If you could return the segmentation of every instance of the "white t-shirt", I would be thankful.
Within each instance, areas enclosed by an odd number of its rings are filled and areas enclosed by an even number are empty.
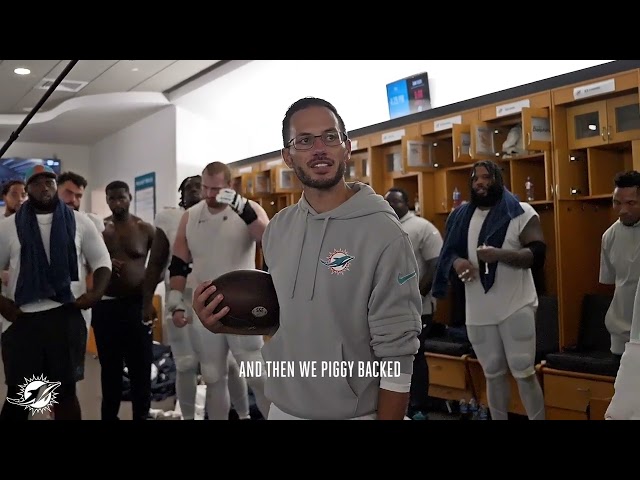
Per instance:
[[[166,208],[157,214],[154,221],[155,227],[161,229],[167,238],[170,249],[170,254],[166,260],[165,269],[165,287],[168,292],[170,276],[168,269],[172,255],[173,247],[181,219],[185,211],[183,208]]]
[[[78,274],[82,278],[83,264],[86,260],[93,271],[103,267],[111,269],[111,258],[103,239],[93,222],[83,213],[74,211],[76,226],[75,242],[78,259]],[[3,291],[3,295],[10,300],[15,300],[15,292],[20,271],[21,246],[18,238],[15,221],[15,215],[4,219],[0,220],[0,266],[4,267],[9,266],[9,280],[8,285]],[[50,259],[50,233],[54,213],[37,215],[38,222],[46,255]],[[27,304],[20,307],[23,312],[28,313],[49,310],[61,306],[58,302],[48,299],[43,299],[38,301]],[[71,289],[74,296],[79,296],[81,281],[71,283]],[[9,327],[10,323],[4,320],[2,327],[4,331]]]
[[[607,229],[602,236],[599,281],[603,284],[615,284],[615,290],[611,304],[605,318],[605,324],[611,336],[611,351],[616,354],[623,354],[625,343],[629,341],[634,308],[634,300],[640,276],[640,221],[633,226],[626,226],[618,220]]]
[[[474,326],[491,325],[497,325],[517,311],[528,305],[538,307],[538,298],[531,270],[514,267],[502,262],[498,262],[493,285],[486,294],[479,278],[471,282],[465,283],[466,317],[466,324]],[[523,248],[519,238],[523,230],[531,218],[538,215],[534,208],[527,203],[520,202],[525,212],[510,221],[502,247],[503,249],[516,250]],[[477,253],[479,235],[483,224],[491,209],[483,210],[476,208],[470,222],[468,233],[468,259],[474,267],[479,268]]]
[[[98,230],[98,232],[102,234],[102,233],[105,229],[105,225],[104,220],[97,215],[93,213],[89,212],[85,212],[85,214],[90,218],[88,219],[92,220]]]
[[[168,268],[170,264],[175,240],[181,219],[185,211],[183,208],[176,208],[166,207],[155,216],[154,225],[157,229],[161,229],[167,238],[169,245],[169,254],[165,260],[164,271],[164,284],[165,292],[170,292],[170,274]],[[191,306],[194,287],[192,284],[191,275],[188,275],[183,295],[187,309],[187,317],[192,317]],[[166,301],[165,303],[165,315],[171,316],[166,308]]]
[[[251,235],[245,222],[229,207],[216,214],[210,213],[204,200],[188,210],[188,218],[186,231],[187,243],[193,259],[193,270],[189,277],[197,285],[203,282],[213,280],[223,274],[240,269],[255,269],[256,241]]]
[[[82,256],[81,261],[82,269],[79,273],[79,281],[73,282],[71,286],[72,292],[76,298],[87,292],[87,286],[86,282],[89,271],[86,259]],[[79,212],[77,213],[85,214],[94,224],[101,235],[105,229],[104,221],[100,217],[95,214],[87,212]],[[88,329],[90,328],[91,320],[91,309],[81,310],[81,312],[86,323]]]
[[[430,222],[424,218],[417,216],[412,212],[409,212],[400,219],[402,227],[408,235],[412,244],[418,265],[419,278],[421,278],[426,267],[428,261],[439,257],[443,243],[443,239],[438,229]],[[422,315],[432,314],[435,308],[436,302],[429,291],[423,298]]]

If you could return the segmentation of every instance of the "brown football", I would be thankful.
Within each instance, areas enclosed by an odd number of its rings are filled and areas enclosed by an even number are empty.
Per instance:
[[[225,306],[229,306],[229,312],[219,321],[226,326],[246,330],[253,330],[265,328],[273,328],[279,326],[279,305],[274,285],[270,274],[260,270],[245,269],[229,272],[220,276],[211,283],[216,286],[216,291],[205,303],[209,304],[220,292],[224,298],[214,311],[216,313]]]

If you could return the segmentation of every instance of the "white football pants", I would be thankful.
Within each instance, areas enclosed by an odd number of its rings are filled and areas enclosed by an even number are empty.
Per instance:
[[[486,380],[488,406],[493,420],[506,420],[508,416],[508,407],[510,399],[510,386],[507,374],[510,370],[517,383],[521,399],[530,420],[545,420],[545,415],[543,394],[535,372],[536,337],[535,322],[535,308],[528,306],[517,311],[498,325],[476,326],[467,325],[468,336],[478,360],[483,369]]]

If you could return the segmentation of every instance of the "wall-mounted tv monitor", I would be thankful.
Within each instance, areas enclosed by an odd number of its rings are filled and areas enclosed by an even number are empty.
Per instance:
[[[392,119],[419,112],[427,110],[431,108],[431,103],[428,73],[425,72],[386,84],[388,105],[390,117]]]
[[[2,185],[6,182],[14,179],[23,180],[26,172],[30,167],[37,165],[45,165],[51,167],[56,174],[61,174],[61,163],[60,159],[54,158],[32,158],[10,157],[0,159],[0,185]],[[0,198],[0,206],[4,206],[4,201]]]

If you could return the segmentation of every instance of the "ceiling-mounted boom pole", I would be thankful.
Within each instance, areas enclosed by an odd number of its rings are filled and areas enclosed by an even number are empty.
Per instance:
[[[40,100],[33,108],[15,131],[11,133],[10,137],[0,150],[0,159],[9,147],[18,137],[20,133],[26,126],[30,120],[46,101],[55,90],[57,87],[79,60],[72,60],[59,75]]]

